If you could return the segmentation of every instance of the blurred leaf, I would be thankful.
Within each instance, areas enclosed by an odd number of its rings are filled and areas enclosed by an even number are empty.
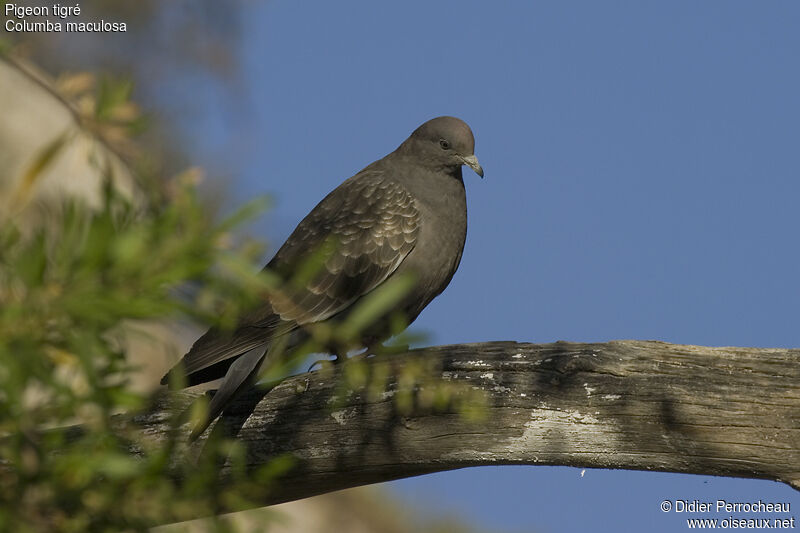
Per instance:
[[[355,339],[359,333],[368,327],[376,320],[384,315],[405,297],[414,285],[415,281],[414,277],[409,275],[393,276],[365,297],[336,332],[338,337],[346,342]]]
[[[94,75],[88,72],[78,72],[70,74],[63,74],[59,76],[55,83],[57,89],[63,96],[69,100],[73,99],[90,91],[94,90],[96,79]]]
[[[294,265],[294,271],[289,281],[292,287],[302,290],[309,285],[325,264],[332,256],[339,244],[333,237],[329,237],[315,250],[308,254],[299,265]]]
[[[108,77],[103,77],[100,82],[97,94],[97,101],[95,110],[95,114],[98,119],[105,120],[115,119],[114,115],[121,106],[128,105],[133,86],[131,80],[114,80]]]
[[[13,194],[14,199],[12,205],[19,207],[27,202],[34,187],[42,172],[49,166],[66,143],[71,139],[72,135],[66,132],[58,136],[44,147],[39,152],[28,167],[23,173],[16,190]]]
[[[141,467],[140,461],[132,457],[118,454],[108,454],[97,458],[97,472],[112,479],[122,479],[134,477],[140,473]]]

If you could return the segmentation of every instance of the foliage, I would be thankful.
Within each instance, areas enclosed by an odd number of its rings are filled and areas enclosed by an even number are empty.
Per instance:
[[[233,232],[265,207],[264,198],[252,201],[221,222],[215,222],[196,192],[197,171],[188,171],[163,186],[152,176],[138,176],[149,185],[135,201],[117,191],[108,175],[99,207],[73,197],[50,207],[46,221],[30,227],[28,217],[14,217],[34,201],[38,179],[70,145],[70,138],[62,135],[43,147],[16,183],[14,213],[0,213],[0,531],[99,531],[144,530],[150,526],[258,506],[293,461],[282,456],[258,469],[246,469],[243,443],[220,437],[210,438],[197,458],[187,444],[187,414],[194,423],[205,416],[202,401],[187,410],[178,397],[163,398],[136,391],[130,384],[132,370],[124,339],[130,321],[190,319],[223,329],[233,329],[240,315],[269,296],[301,283],[324,264],[326,249],[315,255],[284,285],[276,275],[259,269],[262,250],[255,244],[234,245]],[[417,409],[456,409],[470,416],[480,412],[480,398],[431,376],[438,374],[419,357],[396,369],[378,362],[367,367],[358,361],[346,366],[340,397],[365,392],[372,399],[390,389],[399,412],[408,414]],[[60,78],[56,89],[77,113],[82,129],[131,160],[144,155],[131,136],[145,125],[138,109],[130,100],[131,84],[77,74]],[[310,341],[267,369],[266,379],[281,379],[303,357],[336,345],[341,353],[357,345],[360,332],[403,297],[412,281],[403,277],[376,290],[340,325],[320,324],[310,328]],[[169,415],[162,423],[172,430],[149,436],[136,425],[136,417],[152,411],[155,404]],[[227,462],[229,476],[221,487],[218,467]],[[403,317],[393,317],[393,332],[406,328]],[[215,526],[227,530],[229,523],[213,518]]]
[[[253,250],[224,248],[229,232],[260,208],[256,201],[217,225],[210,223],[191,185],[181,185],[162,211],[142,215],[108,186],[103,207],[95,212],[75,200],[65,207],[59,226],[40,229],[25,238],[13,222],[7,220],[0,231],[0,446],[0,526],[3,530],[94,531],[145,528],[152,524],[194,518],[204,510],[244,508],[270,488],[270,482],[288,463],[282,459],[240,478],[221,491],[215,483],[218,458],[228,456],[236,472],[243,453],[236,442],[222,441],[196,462],[179,460],[186,431],[175,430],[162,442],[138,433],[129,415],[146,408],[150,399],[127,387],[129,367],[115,334],[127,320],[187,315],[207,322],[230,323],[269,288],[269,281],[253,273],[258,255]],[[174,289],[189,279],[202,287],[191,299]],[[177,428],[181,422],[177,409],[169,423]],[[174,467],[181,470],[177,477],[169,470]],[[70,429],[79,423],[83,431]]]
[[[264,208],[264,198],[257,199],[217,224],[195,192],[197,173],[190,170],[163,186],[153,175],[138,177],[150,186],[134,200],[115,190],[113,177],[107,174],[100,207],[77,197],[36,206],[36,190],[44,173],[60,167],[52,163],[73,147],[71,131],[42,147],[18,180],[0,174],[0,180],[14,183],[12,212],[0,214],[0,531],[101,531],[142,530],[154,524],[178,521],[211,513],[256,505],[289,462],[281,457],[258,471],[244,471],[242,446],[224,438],[211,443],[200,458],[187,457],[184,406],[174,405],[164,423],[174,430],[159,438],[142,434],[134,422],[137,414],[149,409],[155,399],[131,387],[131,368],[124,341],[126,327],[135,320],[189,318],[224,328],[232,326],[241,312],[261,299],[275,281],[257,273],[261,247],[232,245],[231,232]],[[138,168],[143,156],[132,137],[145,124],[137,107],[129,99],[132,84],[83,74],[61,77],[54,88],[76,113],[84,132],[128,157]],[[232,480],[221,490],[217,479],[219,463],[228,459]],[[109,170],[89,154],[86,169]],[[37,222],[30,216],[20,216],[29,207],[45,216]],[[82,175],[64,175],[61,180],[80,180]]]

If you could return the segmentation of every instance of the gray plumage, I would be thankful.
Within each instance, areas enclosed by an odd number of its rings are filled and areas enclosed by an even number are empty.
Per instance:
[[[466,164],[482,177],[483,171],[474,155],[474,136],[465,122],[453,117],[439,117],[424,123],[392,153],[368,166],[333,190],[305,217],[266,267],[290,279],[296,270],[309,256],[330,242],[331,248],[322,265],[302,287],[292,287],[280,295],[273,295],[257,309],[242,318],[232,334],[222,334],[213,328],[197,340],[174,370],[185,372],[189,386],[225,377],[210,404],[208,422],[195,430],[196,434],[203,430],[239,392],[253,383],[264,361],[269,359],[277,337],[283,337],[289,350],[305,338],[303,326],[326,321],[339,321],[358,304],[359,300],[393,276],[411,273],[415,284],[393,311],[401,311],[409,325],[428,303],[445,289],[459,265],[466,237],[467,221],[466,200],[461,167]],[[362,346],[372,347],[389,336],[388,320],[381,320],[362,335]]]

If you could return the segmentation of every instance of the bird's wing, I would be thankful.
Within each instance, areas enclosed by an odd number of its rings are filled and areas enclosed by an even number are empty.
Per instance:
[[[189,351],[175,368],[162,378],[161,383],[166,384],[171,373],[179,367],[181,373],[187,377],[187,385],[192,386],[222,377],[226,372],[231,362],[230,359],[267,343],[280,323],[280,318],[273,314],[271,318],[267,317],[260,323],[242,325],[232,332],[222,332],[216,328],[212,328],[194,342]]]
[[[414,247],[419,232],[420,216],[413,197],[403,186],[386,178],[382,172],[367,170],[353,176],[328,195],[305,217],[266,267],[282,275],[287,281],[285,289],[271,296],[270,301],[242,318],[240,325],[232,334],[224,335],[212,330],[196,341],[182,362],[186,375],[194,374],[267,343],[278,327],[283,323],[282,334],[291,332],[286,323],[296,327],[325,320],[342,311],[386,280],[397,268]],[[190,384],[208,381],[196,375]],[[208,379],[221,377],[218,371]],[[308,266],[316,259],[322,264]]]
[[[346,181],[321,201],[299,225],[266,268],[276,271],[289,281],[286,293],[272,300],[272,307],[282,320],[295,322],[301,325],[323,321],[349,307],[352,303],[384,282],[397,268],[416,244],[420,223],[420,216],[413,197],[402,185],[385,178],[382,172],[365,171]],[[308,268],[313,274],[298,284],[292,282],[292,278],[303,268]],[[309,254],[314,254],[322,264],[309,265]]]

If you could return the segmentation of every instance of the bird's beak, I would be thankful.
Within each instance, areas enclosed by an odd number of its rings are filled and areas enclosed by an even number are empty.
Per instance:
[[[468,166],[472,169],[482,178],[484,177],[484,172],[475,155],[471,155],[462,158],[464,164]]]

